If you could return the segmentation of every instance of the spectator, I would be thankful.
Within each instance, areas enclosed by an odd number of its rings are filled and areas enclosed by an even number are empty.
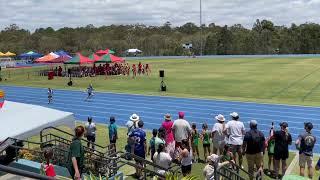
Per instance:
[[[127,144],[125,148],[127,152],[131,152],[135,149],[132,148],[134,147],[133,144],[135,143],[133,139],[131,138],[130,137],[131,133],[138,127],[138,123],[140,120],[139,116],[136,114],[132,114],[129,121],[127,121],[126,125],[128,129],[127,134],[128,135]],[[131,157],[127,157],[127,159],[131,159]]]
[[[144,124],[143,121],[139,121],[138,124],[138,128],[135,129],[130,135],[130,137],[134,140],[133,149],[132,153],[139,157],[143,159],[145,159],[147,145],[146,147],[146,134],[144,130],[142,129]],[[140,178],[142,177],[142,169],[138,167],[137,169],[136,167],[136,176]],[[139,159],[135,159],[137,165],[143,167],[143,161],[142,161]]]
[[[202,130],[201,137],[203,144],[204,155],[204,159],[206,159],[207,155],[210,155],[210,132],[208,130],[208,126],[205,122],[202,126]]]
[[[199,159],[199,150],[198,146],[199,140],[199,134],[196,128],[196,124],[194,122],[192,125],[191,138],[192,148],[192,152],[194,156],[194,158],[193,156],[195,162],[197,162]]]
[[[93,150],[95,149],[95,145],[94,147],[96,136],[96,127],[95,123],[92,122],[92,117],[88,117],[88,121],[85,125],[86,136],[88,143],[87,142],[87,146],[89,149],[91,144]]]
[[[111,145],[112,145],[116,152],[116,142],[118,138],[117,127],[117,125],[115,123],[116,119],[115,121],[115,117],[111,116],[109,122],[110,120],[110,123],[108,127],[109,133],[109,141]]]
[[[158,137],[155,138],[155,150],[157,150],[160,143],[161,144],[165,144],[165,134],[166,132],[164,128],[162,127],[160,127],[158,131]]]
[[[263,170],[263,160],[264,148],[265,138],[262,132],[257,129],[257,121],[255,120],[251,120],[250,123],[250,130],[246,133],[244,137],[243,148],[243,152],[245,152],[247,160],[248,167],[248,171],[250,174],[250,180],[254,179],[253,175],[255,175],[254,170],[256,166],[256,170],[262,172]]]
[[[46,162],[41,164],[41,168],[45,173],[46,176],[51,177],[55,177],[56,175],[54,167],[54,165],[50,163],[51,160],[53,156],[53,152],[52,148],[49,147],[44,149],[44,154],[43,154],[46,161]]]
[[[318,172],[320,169],[320,157],[319,160],[318,160],[315,168]]]
[[[183,140],[185,140],[189,141],[191,139],[189,139],[191,132],[191,128],[189,122],[184,119],[184,114],[183,112],[179,112],[179,119],[175,120],[173,124],[172,129],[173,131],[176,144],[176,147],[180,147]]]
[[[219,177],[215,178],[215,165],[217,169],[217,170],[226,165],[229,164],[229,161],[227,161],[220,163],[220,157],[218,155],[214,154],[213,154],[209,156],[208,155],[207,160],[208,164],[204,167],[203,172],[203,174],[205,178],[205,180],[209,180],[220,179]]]
[[[190,174],[192,169],[192,152],[190,148],[190,144],[188,140],[184,139],[186,140],[182,140],[181,146],[181,150],[179,146],[180,155],[181,167],[181,171],[184,177]]]
[[[153,159],[153,155],[154,155],[156,150],[155,147],[155,138],[157,137],[158,131],[157,129],[153,129],[153,132],[152,130],[153,137],[151,138],[149,142],[148,154],[149,156],[151,151],[151,160],[154,161]]]
[[[223,115],[220,114],[214,118],[218,121],[218,122],[214,124],[214,126],[212,130],[212,136],[213,148],[213,152],[214,154],[218,154],[222,155],[225,144],[226,144],[225,139],[226,137],[224,133],[223,133],[225,129],[225,119]]]
[[[171,116],[170,114],[166,114],[165,116],[165,120],[162,124],[162,126],[166,131],[166,152],[168,152],[173,159],[173,157],[175,148],[175,144],[174,137],[172,130],[173,122],[171,120]]]
[[[81,179],[81,175],[83,171],[84,167],[84,149],[81,143],[81,140],[84,134],[85,130],[83,126],[77,126],[75,129],[75,136],[72,141],[70,145],[70,148],[68,154],[68,167],[67,165],[70,174],[72,177],[72,179],[79,180]]]
[[[273,174],[271,173],[274,172],[274,149],[275,145],[274,134],[275,133],[274,128],[274,124],[272,121],[272,125],[269,132],[269,138],[268,138],[266,143],[268,154],[268,168],[267,173],[269,176]],[[273,164],[273,172],[271,169],[271,164]]]
[[[274,150],[275,168],[275,174],[277,179],[279,176],[280,161],[281,159],[282,169],[282,175],[284,175],[286,171],[287,166],[286,161],[287,160],[289,156],[289,152],[288,147],[292,143],[292,139],[291,135],[288,131],[288,124],[285,122],[281,122],[283,123],[280,123],[281,130],[275,132],[274,137],[275,135],[275,146]]]
[[[304,124],[305,128],[304,126],[306,132],[300,135],[299,136],[296,142],[297,149],[299,150],[299,160],[300,172],[300,176],[304,176],[305,166],[306,163],[308,167],[308,176],[311,180],[313,176],[312,162],[313,160],[313,149],[316,142],[316,138],[313,134],[312,136],[311,130],[313,129],[313,124],[310,122],[308,122]]]
[[[153,157],[154,161],[155,164],[162,167],[166,169],[169,169],[170,167],[170,165],[172,161],[171,155],[170,157],[169,153],[165,152],[165,144],[159,144],[159,147]],[[164,175],[167,172],[165,171],[160,169],[156,169],[157,173]]]
[[[241,147],[243,143],[243,139],[245,132],[245,128],[243,122],[240,122],[238,113],[234,112],[230,114],[232,118],[232,120],[227,123],[225,131],[228,136],[228,143],[231,147],[232,153],[233,153],[235,162],[237,162],[236,157],[237,159],[236,153],[238,156],[238,163],[242,168],[242,149]]]

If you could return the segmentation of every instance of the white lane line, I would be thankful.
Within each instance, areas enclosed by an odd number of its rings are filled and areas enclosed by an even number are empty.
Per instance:
[[[285,175],[290,175],[293,171],[296,165],[298,164],[299,152],[296,152],[296,154],[294,158],[287,169],[285,173]]]

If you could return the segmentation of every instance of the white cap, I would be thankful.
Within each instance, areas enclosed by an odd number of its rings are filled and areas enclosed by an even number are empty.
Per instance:
[[[240,117],[239,116],[237,112],[234,112],[229,115],[234,118]]]

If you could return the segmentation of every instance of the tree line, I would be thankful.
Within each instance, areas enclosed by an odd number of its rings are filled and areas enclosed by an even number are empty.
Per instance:
[[[9,51],[17,53],[22,53],[31,50],[43,53],[47,53],[61,49],[71,53],[79,52],[88,55],[99,49],[104,49],[107,47],[115,51],[117,55],[124,55],[125,50],[131,48],[137,48],[142,50],[144,56],[156,56],[185,55],[191,53],[183,48],[182,44],[187,43],[193,43],[192,53],[197,55],[201,53],[201,43],[203,55],[222,55],[263,54],[313,54],[320,53],[320,25],[315,23],[306,23],[299,25],[293,24],[289,27],[285,26],[276,26],[272,21],[258,19],[253,25],[251,29],[245,28],[240,24],[236,24],[232,26],[219,26],[212,23],[208,25],[203,25],[200,27],[190,22],[178,27],[173,27],[169,21],[161,26],[147,26],[142,24],[128,25],[115,25],[96,27],[90,24],[84,27],[72,28],[66,27],[55,30],[51,27],[45,28],[38,28],[33,33],[14,24],[7,27],[0,32],[0,51],[4,52]]]

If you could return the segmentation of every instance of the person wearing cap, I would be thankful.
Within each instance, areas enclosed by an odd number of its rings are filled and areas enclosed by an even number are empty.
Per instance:
[[[224,150],[226,136],[225,133],[223,133],[225,129],[225,119],[223,115],[220,114],[215,117],[215,118],[217,121],[214,125],[212,130],[212,134],[213,150],[213,154],[217,154],[222,155],[222,154]]]
[[[242,166],[242,152],[243,138],[245,134],[245,128],[243,122],[240,122],[238,113],[234,112],[230,114],[232,120],[227,123],[226,126],[225,132],[228,137],[228,142],[226,142],[230,145],[233,155],[234,155],[234,159],[237,163],[236,159],[238,154],[238,162],[239,166]]]
[[[168,152],[173,159],[173,157],[175,148],[175,144],[174,137],[172,129],[173,123],[171,119],[171,115],[169,114],[165,114],[165,119],[162,123],[162,124],[161,128],[162,126],[166,131],[166,137],[165,142],[166,148],[166,152]]]
[[[85,129],[86,135],[85,133],[88,142],[87,145],[87,146],[89,149],[91,144],[93,150],[95,149],[94,142],[95,144],[96,134],[96,127],[95,123],[92,122],[92,117],[88,117],[88,121],[85,125]]]
[[[251,120],[249,124],[250,124],[250,130],[245,134],[243,142],[243,152],[245,152],[248,166],[248,171],[250,174],[250,180],[253,180],[253,178],[255,166],[258,171],[262,172],[263,168],[263,159],[265,138],[262,132],[258,130],[257,125],[257,121],[255,120]]]
[[[134,129],[132,133],[128,136],[133,139],[134,143],[133,144],[132,152],[131,153],[143,159],[145,159],[147,150],[146,139],[146,133],[143,129],[144,124],[143,121],[140,120],[138,123],[138,128]],[[140,178],[143,177],[142,172],[143,171],[139,168],[136,168],[136,176]],[[135,159],[137,165],[142,166],[143,166],[143,162],[140,160],[139,159]]]
[[[283,121],[280,125],[281,130],[279,130],[274,133],[275,145],[274,150],[275,174],[278,179],[279,175],[280,161],[281,159],[282,171],[282,175],[284,175],[286,171],[287,167],[286,160],[288,159],[289,155],[289,145],[291,145],[292,141],[292,137],[290,133],[288,131],[288,123],[284,122]]]
[[[311,180],[313,176],[313,164],[312,166],[313,158],[313,149],[316,142],[316,138],[313,134],[312,136],[311,130],[313,129],[313,124],[310,122],[308,122],[304,124],[305,132],[299,135],[298,139],[296,141],[296,146],[299,151],[299,160],[300,172],[300,176],[304,176],[305,166],[306,163],[308,167],[308,176]]]
[[[179,112],[179,118],[173,122],[172,130],[174,135],[175,143],[176,141],[176,146],[181,146],[181,144],[182,140],[186,140],[190,141],[191,130],[191,126],[190,126],[189,122],[184,119],[184,114],[183,112]]]
[[[118,138],[117,127],[117,125],[115,123],[116,119],[115,121],[115,117],[111,116],[113,117],[110,117],[110,123],[108,127],[109,133],[109,141],[111,145],[112,145],[115,150],[116,150],[116,142]]]
[[[207,164],[204,168],[203,171],[203,175],[205,178],[205,180],[209,180],[220,179],[219,177],[216,178],[214,177],[215,173],[215,168],[214,168],[217,164],[217,170],[224,166],[229,164],[230,163],[229,161],[225,161],[221,163],[218,161],[220,161],[220,157],[218,155],[214,154],[213,154],[207,157]]]

